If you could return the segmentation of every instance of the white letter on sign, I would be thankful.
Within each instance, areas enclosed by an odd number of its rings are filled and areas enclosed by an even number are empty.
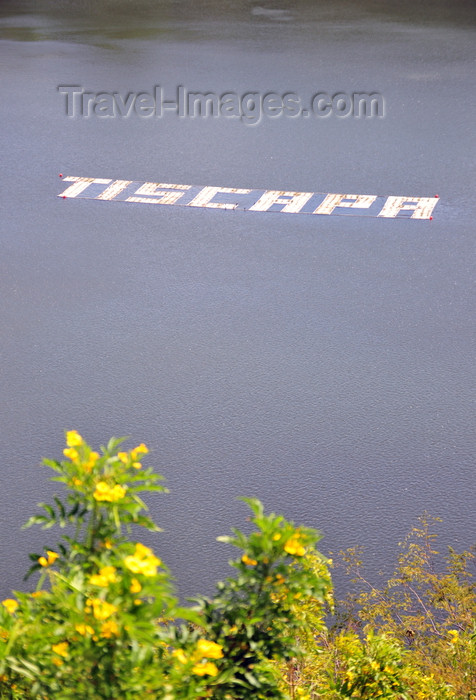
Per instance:
[[[247,194],[252,190],[246,189],[212,187],[204,187],[195,198],[190,201],[187,206],[191,206],[211,208],[230,209],[236,209],[238,205],[237,203],[221,203],[211,202],[212,198],[218,193],[233,194]]]
[[[96,199],[105,200],[111,200],[114,198],[131,184],[132,181],[119,180],[115,180],[112,184],[103,191]]]
[[[376,196],[370,195],[337,194],[328,194],[320,205],[314,210],[313,214],[332,214],[336,207],[355,208],[369,208],[376,199]],[[345,200],[354,200],[352,201],[343,201]]]
[[[434,208],[439,200],[438,198],[389,196],[386,201],[378,217],[395,218],[401,210],[414,210],[410,218],[425,219],[430,218]]]
[[[301,192],[277,191],[272,191],[268,190],[263,194],[255,204],[250,207],[250,211],[268,211],[272,205],[277,204],[286,205],[280,210],[285,213],[298,213],[313,195],[313,193]],[[284,199],[285,196],[289,199]]]
[[[72,182],[76,183],[69,187],[58,196],[63,197],[73,198],[77,196],[90,186],[89,185],[93,183],[100,184],[109,184],[111,181],[111,179],[106,179],[90,178],[69,176],[64,178],[64,181]]]
[[[148,197],[129,197],[124,201],[131,202],[162,204],[175,204],[191,186],[187,185],[181,185],[162,183],[145,182],[136,190],[135,194],[146,195]],[[164,189],[176,190],[171,192],[164,191]],[[152,195],[160,195],[160,197],[152,197]]]

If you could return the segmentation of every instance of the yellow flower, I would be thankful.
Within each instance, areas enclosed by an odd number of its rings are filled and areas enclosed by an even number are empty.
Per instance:
[[[257,560],[251,558],[246,554],[244,554],[241,559],[242,562],[247,565],[251,565],[252,566],[257,565]]]
[[[36,591],[31,593],[31,597],[33,598],[37,598],[41,597],[44,593],[44,591],[43,591],[39,590],[41,591]]]
[[[56,552],[49,550],[47,550],[48,559],[43,556],[38,559],[38,561],[42,567],[46,567],[50,566],[55,563],[56,559],[60,556]]]
[[[280,533],[276,533],[274,534],[272,539],[275,541],[279,541],[281,539],[282,535]]]
[[[127,464],[129,460],[129,456],[127,452],[118,452],[117,456],[120,460],[122,462],[125,464]]]
[[[48,564],[50,565],[54,563],[59,556],[59,554],[53,551],[49,550],[47,550],[48,560]]]
[[[142,589],[142,587],[139,581],[135,578],[133,578],[131,582],[130,588],[130,592],[135,593],[139,593]]]
[[[182,649],[177,649],[172,652],[172,656],[174,656],[180,663],[185,664],[186,664],[188,660],[186,655]]]
[[[142,563],[142,570],[141,572],[144,576],[151,577],[155,576],[157,573],[157,568],[161,563],[159,559],[155,557],[152,557]]]
[[[131,450],[131,457],[134,462],[137,460],[138,456],[142,454],[143,455],[148,454],[149,450],[148,449],[143,442],[140,445]]]
[[[2,601],[2,605],[6,608],[9,613],[13,614],[16,610],[17,609],[19,604],[16,600],[12,599],[6,599]]]
[[[135,548],[135,552],[136,556],[143,558],[151,556],[153,554],[153,550],[150,548],[146,546],[141,543],[136,543]]]
[[[89,579],[90,584],[102,587],[108,587],[109,583],[114,583],[118,580],[115,574],[116,568],[112,566],[105,566],[100,569],[98,574],[92,575]]]
[[[106,577],[112,583],[117,581],[117,577],[115,576],[116,568],[113,566],[105,566],[100,569],[100,573],[101,575]]]
[[[57,644],[53,644],[52,647],[53,652],[60,656],[64,658],[67,658],[68,654],[68,646],[69,646],[67,642],[61,642]]]
[[[150,577],[156,575],[157,571],[157,567],[161,565],[161,562],[159,558],[155,557],[151,549],[137,542],[134,555],[127,556],[124,560],[125,565],[132,573],[144,575]]]
[[[116,484],[111,488],[105,481],[100,481],[96,484],[96,488],[93,497],[98,501],[102,501],[115,502],[122,499],[125,495],[126,489],[120,485]]]
[[[197,653],[202,659],[203,657],[215,659],[223,658],[222,646],[212,641],[204,639],[199,639],[197,643]]]
[[[132,463],[132,467],[136,469],[140,469],[142,466],[142,465],[140,462],[136,461],[133,462]]]
[[[81,486],[83,482],[78,478],[76,476],[73,480],[73,485],[77,486]]]
[[[448,633],[452,636],[450,640],[450,644],[455,644],[457,641],[458,643],[459,636],[459,632],[456,630],[448,630]]]
[[[192,671],[195,675],[202,676],[206,675],[215,676],[219,673],[217,666],[212,662],[207,662],[205,663],[200,663],[193,666]]]
[[[75,448],[71,447],[72,448],[65,448],[63,451],[64,456],[65,456],[70,459],[73,463],[76,463],[79,459],[79,454],[77,450]]]
[[[94,634],[94,629],[89,625],[83,623],[79,623],[75,625],[75,627],[76,631],[83,636],[86,636],[86,634],[90,634],[90,635]]]
[[[101,627],[101,637],[108,639],[114,636],[119,636],[119,629],[117,623],[113,620],[109,620],[103,623]]]
[[[104,481],[100,481],[96,484],[96,488],[93,497],[98,501],[107,500],[111,500],[110,495],[111,490],[108,484]]]
[[[143,575],[149,577],[155,576],[157,572],[157,567],[160,563],[159,559],[155,557],[144,560],[138,558],[134,556],[129,556],[125,558],[124,562],[127,568],[134,573]]]
[[[291,555],[298,556],[303,556],[305,553],[305,549],[302,545],[299,540],[300,538],[299,534],[295,534],[287,540],[284,546],[284,551]]]
[[[81,435],[75,430],[71,430],[66,432],[66,443],[68,447],[74,447],[82,445],[84,441]]]
[[[112,500],[115,501],[120,500],[124,497],[126,493],[126,489],[122,486],[118,484],[117,484],[113,487],[112,492]]]
[[[93,616],[98,620],[104,620],[113,615],[117,610],[116,606],[100,599],[96,598],[92,599],[88,599],[87,603],[92,604],[93,612]]]
[[[139,558],[133,555],[127,555],[124,560],[125,565],[128,569],[134,573],[142,573],[142,567],[143,561]]]
[[[97,452],[91,451],[88,458],[88,461],[83,464],[84,468],[87,472],[91,472],[96,463],[100,456]]]

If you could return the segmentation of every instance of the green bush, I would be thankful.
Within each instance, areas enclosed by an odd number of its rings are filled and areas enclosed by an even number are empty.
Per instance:
[[[63,461],[43,460],[66,490],[25,524],[64,528],[59,544],[29,556],[33,562],[28,574],[39,576],[34,592],[16,592],[0,604],[0,700],[190,700],[204,697],[219,700],[270,699],[331,700],[383,698],[387,700],[476,700],[476,589],[471,570],[476,558],[472,550],[458,554],[450,548],[446,569],[438,571],[430,518],[425,516],[404,542],[395,575],[380,588],[365,579],[359,549],[340,553],[339,560],[353,577],[354,594],[334,605],[329,568],[333,563],[314,548],[320,537],[314,529],[296,525],[275,513],[266,514],[258,499],[244,499],[251,511],[252,533],[246,534],[235,528],[230,536],[217,538],[239,549],[238,557],[230,562],[235,574],[217,585],[214,596],[194,598],[187,607],[179,605],[167,566],[149,547],[131,538],[141,528],[158,532],[141,496],[150,492],[166,493],[161,477],[141,464],[149,452],[144,443],[128,451],[121,450],[122,440],[112,439],[96,453],[75,430],[67,431]],[[331,626],[328,613],[335,613]]]
[[[225,698],[280,698],[279,680],[272,660],[289,658],[295,653],[293,601],[302,595],[324,601],[331,579],[302,564],[306,551],[313,551],[318,535],[315,530],[296,526],[279,515],[265,515],[259,501],[246,498],[256,530],[248,536],[235,529],[233,537],[220,539],[240,548],[240,556],[232,563],[237,575],[219,584],[214,598],[196,598],[194,607],[179,607],[168,568],[149,547],[129,539],[134,525],[154,532],[159,529],[149,517],[141,494],[155,491],[164,492],[160,477],[140,463],[149,451],[143,444],[129,451],[121,451],[121,440],[113,439],[96,453],[76,431],[67,431],[63,461],[43,460],[56,474],[53,479],[66,486],[66,497],[54,496],[54,505],[40,504],[42,513],[31,518],[26,525],[68,528],[56,547],[31,555],[33,563],[29,573],[41,572],[34,593],[15,592],[15,597],[2,602],[0,617],[0,698],[56,700],[112,698],[124,700],[151,697],[170,700],[208,697]],[[326,558],[320,557],[324,570]]]

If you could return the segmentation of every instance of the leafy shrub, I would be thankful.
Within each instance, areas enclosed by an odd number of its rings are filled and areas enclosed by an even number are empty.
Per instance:
[[[121,447],[123,440],[112,439],[96,453],[75,430],[67,431],[63,461],[43,460],[66,490],[25,524],[65,530],[58,544],[31,555],[32,565],[27,575],[39,575],[34,592],[16,592],[0,604],[0,700],[192,700],[199,697],[220,700],[260,699],[331,700],[382,698],[388,700],[476,700],[476,589],[471,570],[476,558],[472,550],[458,554],[450,548],[445,570],[438,570],[430,517],[424,516],[403,543],[395,574],[380,588],[365,578],[359,549],[340,552],[340,560],[351,575],[356,593],[334,605],[329,567],[333,564],[314,548],[320,537],[314,529],[296,525],[275,513],[266,514],[258,499],[244,499],[251,511],[252,532],[248,535],[235,528],[230,536],[217,538],[239,549],[239,555],[230,562],[235,574],[217,584],[215,595],[196,597],[187,608],[179,604],[168,568],[151,548],[131,537],[142,528],[155,533],[160,530],[148,515],[143,493],[166,492],[160,476],[141,462],[149,453],[144,443],[126,452]],[[330,625],[326,615],[335,611],[334,625]]]
[[[43,460],[57,474],[53,479],[66,486],[66,497],[54,496],[54,505],[40,504],[42,512],[29,519],[27,525],[67,528],[58,545],[30,555],[33,563],[29,573],[41,573],[34,593],[15,592],[15,597],[4,601],[0,609],[0,698],[45,700],[161,698],[165,700],[209,697],[224,698],[282,698],[272,658],[287,659],[295,652],[294,633],[297,623],[292,604],[297,597],[309,596],[323,602],[330,584],[329,576],[302,565],[306,551],[313,551],[319,536],[315,530],[296,526],[279,515],[265,515],[261,504],[255,499],[245,499],[252,511],[256,531],[247,536],[236,529],[230,538],[218,538],[236,545],[242,552],[232,564],[238,575],[219,584],[214,598],[197,598],[193,607],[180,607],[174,593],[169,570],[151,548],[129,539],[135,525],[154,532],[159,529],[148,515],[142,493],[165,492],[160,476],[141,464],[149,449],[142,444],[129,451],[121,450],[122,441],[113,439],[98,453],[74,430],[67,432],[63,461]],[[326,558],[319,556],[324,573]]]

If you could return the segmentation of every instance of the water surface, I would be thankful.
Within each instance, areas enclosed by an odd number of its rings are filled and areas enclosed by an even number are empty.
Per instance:
[[[0,518],[3,597],[20,584],[29,553],[46,541],[41,533],[18,531],[38,501],[52,494],[40,456],[61,456],[63,429],[77,428],[95,447],[116,434],[150,445],[152,461],[165,476],[172,493],[152,499],[151,513],[166,530],[154,545],[176,574],[183,595],[208,590],[226,571],[227,549],[213,540],[247,517],[237,495],[258,495],[269,508],[324,531],[323,551],[364,544],[372,572],[390,568],[396,544],[425,509],[445,520],[440,530],[442,546],[468,547],[474,540],[474,150],[474,4],[470,2],[194,2],[24,1],[0,5],[0,38],[2,147],[0,317],[2,365],[1,451],[3,472]],[[260,214],[59,199],[59,174],[254,188],[442,197],[431,222]],[[138,119],[68,119],[58,85],[79,85],[90,92],[141,92],[160,84],[172,97],[178,84],[195,91],[296,93],[378,91],[386,98],[384,119],[264,119],[256,126],[228,119]]]

